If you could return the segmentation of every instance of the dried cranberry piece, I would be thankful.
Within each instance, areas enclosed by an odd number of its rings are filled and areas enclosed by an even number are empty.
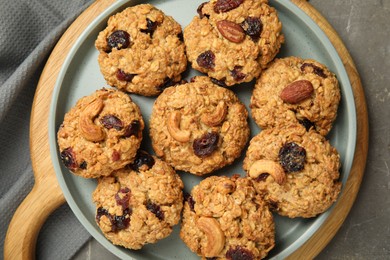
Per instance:
[[[254,258],[254,256],[252,252],[245,248],[240,246],[236,246],[235,248],[229,248],[229,249],[226,253],[226,258],[230,260],[253,260]]]
[[[187,81],[183,79],[178,82],[174,81],[168,77],[167,76],[164,80],[164,82],[159,86],[157,88],[159,91],[163,91],[164,89],[169,87],[174,86],[181,84],[186,84],[187,82]]]
[[[301,170],[304,168],[304,164],[306,159],[306,151],[304,148],[293,142],[289,142],[284,145],[279,151],[279,157],[280,163],[285,171],[288,173],[292,172],[296,172]]]
[[[269,175],[268,173],[261,173],[256,179],[255,177],[255,181],[259,182],[264,181],[266,180]]]
[[[129,165],[131,169],[132,169],[135,171],[139,171],[140,168],[145,165],[146,167],[147,165],[148,169],[152,168],[155,162],[154,158],[148,153],[144,151],[140,150],[138,151],[133,163]]]
[[[141,124],[139,120],[133,120],[125,129],[125,134],[124,132],[123,137],[127,138],[131,136],[137,136],[139,135],[140,127],[141,129]]]
[[[232,69],[231,74],[232,76],[235,81],[242,81],[246,76],[247,75],[241,72],[242,68],[242,66],[235,66],[233,70]]]
[[[216,13],[227,12],[236,8],[242,4],[244,0],[217,0],[215,6],[214,5],[214,10]]]
[[[121,188],[120,191],[122,193],[129,193],[130,191],[131,190],[127,187],[123,187],[125,188]]]
[[[132,208],[126,208],[125,210],[124,208],[123,215],[129,215],[129,217],[132,213]]]
[[[197,59],[197,62],[200,67],[207,69],[214,69],[215,65],[215,57],[214,53],[210,50],[207,50],[199,55]]]
[[[103,208],[104,207],[100,207],[97,209],[96,218],[96,222],[99,223],[102,216],[107,216],[110,220],[111,222],[111,215],[107,212],[109,211]]]
[[[112,227],[112,231],[115,232],[119,231],[120,230],[125,229],[129,226],[130,220],[130,219],[127,215],[124,215],[120,216],[114,216]]]
[[[72,148],[70,147],[68,147],[61,152],[60,157],[63,163],[68,169],[73,170],[77,168],[78,166],[76,160],[75,155]]]
[[[216,132],[211,132],[203,135],[199,138],[195,139],[193,143],[193,149],[195,154],[199,157],[206,157],[213,153],[217,148],[219,137],[218,133]]]
[[[220,80],[214,79],[216,78],[211,78],[211,81],[215,84],[222,87],[227,87],[227,85],[225,83],[226,78],[224,78]]]
[[[259,40],[261,33],[263,29],[263,25],[260,19],[256,17],[247,17],[241,24],[241,26],[244,30],[247,35],[250,36],[253,41],[256,42]]]
[[[80,169],[87,169],[87,162],[85,161],[83,161],[79,166]]]
[[[119,131],[123,129],[123,123],[119,118],[114,115],[109,115],[111,114],[103,116],[100,120],[100,122],[105,128],[110,129],[114,128],[115,129]]]
[[[164,81],[161,85],[157,86],[157,90],[162,91],[166,88],[167,88],[176,84],[176,82],[174,82],[171,78],[167,77],[164,80]]]
[[[130,191],[130,189],[126,187],[123,188],[119,190],[121,193],[129,193]]]
[[[97,223],[99,223],[102,216],[106,216],[109,219],[112,226],[110,231],[116,232],[120,230],[124,229],[128,227],[130,223],[130,216],[132,212],[131,208],[127,208],[123,211],[123,215],[121,216],[112,215],[107,211],[109,210],[102,208],[104,207],[99,207],[97,210],[96,219]]]
[[[140,31],[146,34],[149,34],[151,38],[152,37],[154,32],[157,28],[158,24],[158,22],[153,21],[148,18],[146,18],[147,26],[147,28],[145,29],[141,29]]]
[[[120,30],[116,30],[118,31],[114,31],[107,39],[108,47],[109,45],[110,49],[117,48],[118,50],[127,48],[130,44],[130,36],[126,31]]]
[[[152,201],[148,201],[146,205],[147,210],[148,210],[154,214],[155,214],[158,219],[163,220],[164,220],[164,212],[162,211],[160,206],[156,204],[151,202]]]
[[[305,118],[301,120],[298,120],[299,123],[304,126],[307,131],[308,131],[312,128],[315,128],[315,124],[306,118]]]
[[[195,202],[193,198],[190,194],[186,193],[184,193],[184,199],[188,204],[191,210],[191,211],[195,212],[194,208],[195,204]]]
[[[112,231],[115,232],[119,231],[120,230],[125,229],[129,226],[130,222],[130,215],[132,214],[132,210],[130,208],[126,208],[123,212],[123,215],[121,216],[115,216],[111,217]]]
[[[118,193],[116,195],[115,193],[115,198],[117,205],[123,206],[122,207],[123,211],[124,210],[129,207],[130,191],[130,189],[126,187],[121,189],[120,189]]]
[[[199,14],[200,19],[204,18],[204,17],[208,18],[211,16],[208,14],[204,14],[202,10],[205,4],[209,3],[207,2],[203,2],[203,3],[199,5],[197,9],[197,13]]]
[[[327,75],[325,74],[323,69],[311,63],[304,63],[303,65],[302,63],[301,70],[303,72],[311,72],[306,70],[307,67],[311,67],[312,68],[312,72],[317,75],[323,78],[327,78]]]
[[[116,73],[116,76],[118,80],[122,81],[131,82],[134,77],[135,75],[136,77],[136,74],[126,73],[122,70],[120,69],[118,69]]]

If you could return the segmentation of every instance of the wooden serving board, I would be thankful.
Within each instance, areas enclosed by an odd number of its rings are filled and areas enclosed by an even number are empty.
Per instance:
[[[97,0],[80,15],[67,30],[57,44],[47,62],[37,86],[32,109],[30,127],[30,145],[32,164],[34,172],[35,182],[33,189],[21,204],[15,213],[7,231],[4,247],[4,259],[34,259],[36,242],[40,229],[47,218],[54,210],[64,203],[65,199],[59,186],[50,157],[48,130],[49,111],[53,90],[60,70],[67,55],[77,39],[90,23],[103,11],[115,2],[115,0]],[[352,168],[342,194],[337,201],[334,208],[326,221],[308,241],[291,255],[288,259],[312,259],[326,246],[336,233],[348,214],[356,198],[365,169],[368,147],[368,116],[365,98],[359,75],[348,51],[337,33],[320,13],[305,0],[290,0],[295,4],[316,22],[329,38],[337,51],[344,65],[351,83],[356,108],[357,122],[357,141]]]

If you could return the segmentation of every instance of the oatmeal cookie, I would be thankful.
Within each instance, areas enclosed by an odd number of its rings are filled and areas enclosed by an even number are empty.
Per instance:
[[[232,178],[213,176],[206,178],[193,188],[191,195],[185,196],[185,200],[183,212],[183,217],[181,226],[180,237],[191,250],[204,258],[223,259],[259,259],[264,258],[275,245],[274,236],[274,223],[272,215],[265,203],[256,193],[251,180],[247,178],[240,178],[236,174]]]
[[[138,106],[132,100],[129,95],[117,90],[111,89],[101,89],[88,96],[81,98],[71,110],[65,115],[64,120],[57,133],[57,139],[61,158],[64,164],[70,171],[79,176],[87,178],[94,178],[108,175],[113,171],[121,168],[133,161],[142,140],[142,132],[144,128],[144,122]]]
[[[308,131],[302,126],[298,124],[289,126],[285,128],[271,128],[262,131],[251,140],[244,162],[243,166],[249,177],[253,179],[254,185],[257,191],[279,215],[287,216],[291,218],[298,217],[311,218],[325,211],[334,203],[338,196],[341,188],[341,183],[339,180],[340,159],[337,150],[322,136],[313,130]]]
[[[233,1],[219,0],[212,0],[199,6],[198,10],[199,16],[194,17],[190,24],[184,30],[184,40],[186,47],[188,59],[191,63],[193,68],[207,74],[211,77],[224,82],[228,87],[238,83],[248,82],[257,77],[270,61],[274,59],[284,41],[284,37],[281,31],[282,25],[278,18],[276,10],[268,5],[268,0],[237,0]]]
[[[339,84],[336,76],[323,65],[316,61],[311,59],[304,59],[296,57],[289,57],[281,59],[276,59],[267,70],[262,73],[255,86],[250,105],[252,116],[258,125],[262,128],[266,128],[285,125],[293,123],[300,123],[308,129],[313,128],[324,136],[328,134],[337,115],[337,111],[340,100],[340,93]]]
[[[198,175],[204,175],[232,163],[235,159],[239,157],[249,138],[250,131],[247,120],[248,113],[245,107],[231,90],[213,84],[209,78],[204,76],[199,76],[192,79],[192,82],[168,88],[157,98],[154,104],[150,120],[150,134],[154,150],[158,156],[162,158],[177,170],[183,170]]]
[[[96,41],[95,45],[99,52],[98,60],[102,74],[109,85],[116,87],[121,90],[137,94],[148,96],[158,95],[165,87],[173,85],[181,80],[181,73],[186,70],[187,62],[184,44],[182,40],[182,32],[181,27],[171,16],[167,16],[161,11],[149,4],[140,4],[126,9],[110,17],[108,21],[107,28],[100,32]]]
[[[172,227],[179,222],[181,213],[183,206],[183,195],[182,193],[183,183],[178,175],[168,164],[140,150],[133,164],[128,165],[124,168],[114,172],[112,176],[99,178],[97,187],[93,194],[93,199],[96,206],[96,221],[106,238],[116,245],[119,245],[131,249],[141,249],[145,244],[154,243],[170,235],[172,231]]]

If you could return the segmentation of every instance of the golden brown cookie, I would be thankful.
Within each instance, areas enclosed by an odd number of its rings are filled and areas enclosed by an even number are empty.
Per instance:
[[[140,4],[126,9],[121,12],[116,14],[109,18],[107,26],[99,35],[95,43],[96,47],[100,53],[98,59],[101,71],[108,84],[122,90],[129,92],[147,96],[158,95],[165,87],[173,85],[181,80],[181,73],[186,69],[187,63],[185,52],[185,47],[182,41],[182,33],[181,26],[170,16],[165,15],[162,11],[149,4]]]
[[[201,76],[193,78],[192,82],[168,88],[157,98],[154,104],[150,120],[150,134],[154,150],[158,156],[162,158],[177,170],[183,170],[198,175],[204,175],[232,163],[235,159],[239,157],[248,140],[250,131],[247,121],[248,113],[245,107],[231,90],[213,84],[209,78]]]
[[[75,174],[87,178],[94,178],[102,176],[108,176],[113,171],[119,169],[132,162],[141,143],[142,139],[142,132],[144,128],[144,122],[138,106],[132,100],[129,95],[117,90],[109,89],[101,89],[88,96],[81,98],[71,110],[66,114],[63,122],[57,134],[57,139],[62,161],[67,168]]]
[[[207,74],[211,77],[223,82],[228,86],[244,82],[248,82],[257,77],[270,61],[272,61],[278,52],[284,40],[282,33],[282,25],[277,16],[277,12],[274,8],[269,6],[267,0],[236,0],[232,1],[222,0],[212,0],[199,6],[198,10],[199,16],[194,17],[190,24],[184,30],[184,39],[186,47],[188,59],[191,63],[193,68]]]
[[[338,80],[334,74],[328,70],[326,66],[312,59],[304,59],[296,57],[286,57],[288,58],[278,59],[273,62],[268,69],[264,71],[258,80],[253,91],[250,104],[252,116],[258,125],[262,128],[278,127],[290,124],[300,123],[308,129],[313,128],[321,134],[325,136],[330,130],[337,115],[337,111],[340,100],[340,92]]]
[[[269,204],[275,211],[281,215],[291,217],[289,218],[300,217],[308,218],[316,216],[325,211],[335,202],[340,192],[341,186],[339,179],[340,158],[336,149],[322,136],[313,130],[307,132],[305,128],[299,124],[289,126],[285,128],[271,128],[262,131],[250,141],[243,167],[253,181],[256,190]]]
[[[236,175],[231,178],[224,176],[212,176],[205,179],[198,185],[194,187],[190,195],[185,198],[182,223],[181,226],[180,237],[192,251],[204,258],[223,259],[259,259],[264,258],[275,245],[274,236],[274,226],[273,217],[267,206],[257,194],[250,179],[246,178],[240,178]]]
[[[97,209],[96,214],[96,221],[106,238],[110,240],[113,244],[132,249],[139,249],[146,244],[150,243],[154,243],[168,236],[172,231],[172,227],[179,222],[183,204],[183,196],[182,192],[183,184],[181,180],[174,170],[169,165],[155,157],[151,156],[145,152],[140,151],[137,156],[133,164],[128,165],[126,168],[116,171],[112,176],[99,178],[97,187],[93,194],[93,199]]]

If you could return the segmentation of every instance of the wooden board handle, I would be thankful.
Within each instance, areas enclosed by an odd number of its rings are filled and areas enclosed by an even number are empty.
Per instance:
[[[49,178],[44,182],[39,182],[35,184],[32,190],[18,208],[15,213],[12,219],[7,232],[4,247],[4,259],[35,259],[35,247],[37,238],[40,230],[47,217],[58,207],[65,202],[62,192],[53,173],[54,177]]]

